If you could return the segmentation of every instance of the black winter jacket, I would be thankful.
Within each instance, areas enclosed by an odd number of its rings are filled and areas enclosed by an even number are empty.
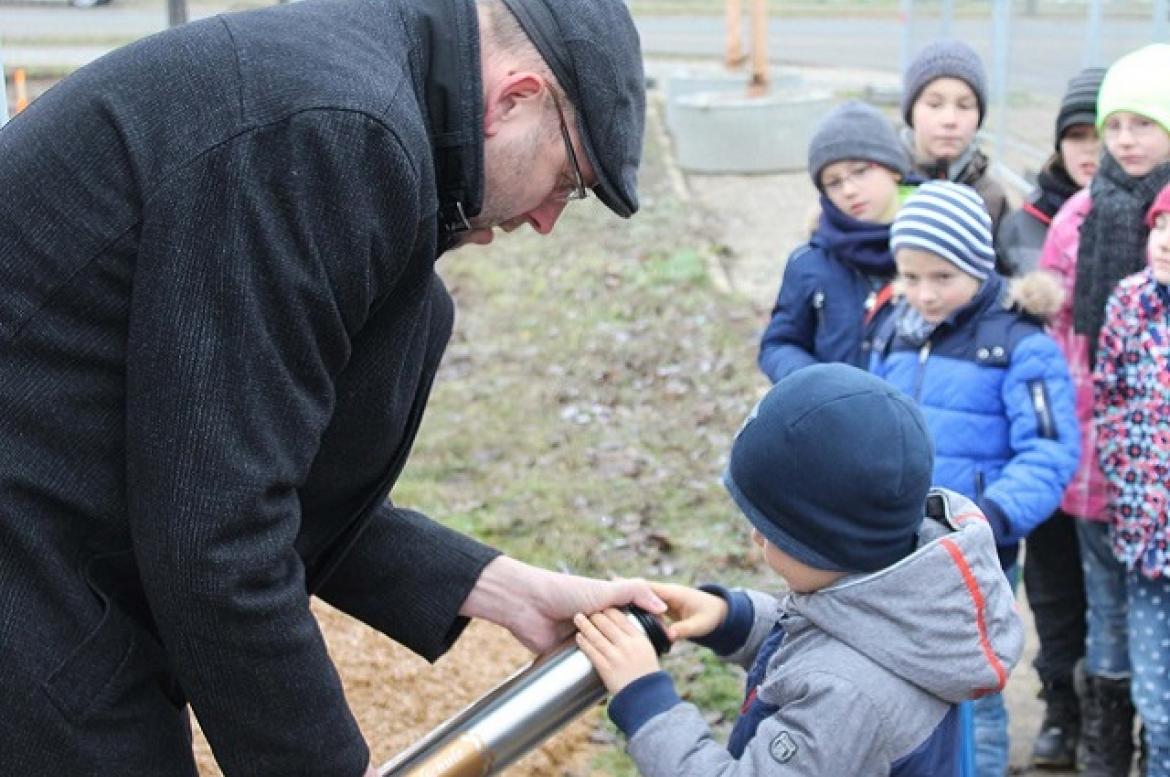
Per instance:
[[[432,660],[447,649],[466,623],[456,611],[495,551],[385,501],[412,443],[452,322],[452,302],[433,270],[439,243],[434,145],[437,105],[446,141],[467,152],[447,169],[477,199],[482,189],[479,64],[474,6],[467,0],[338,0],[302,3],[192,23],[121,49],[62,81],[0,131],[0,728],[0,774],[194,775],[184,705],[189,700],[226,775],[361,775],[369,757],[308,604],[313,592]],[[436,99],[433,70],[459,74]]]

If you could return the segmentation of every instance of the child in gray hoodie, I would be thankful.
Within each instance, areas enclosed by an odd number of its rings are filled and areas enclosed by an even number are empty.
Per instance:
[[[800,370],[776,384],[747,419],[735,440],[723,482],[747,520],[768,566],[784,579],[790,591],[780,597],[714,586],[653,585],[669,607],[671,639],[690,638],[749,669],[746,698],[726,749],[714,741],[699,709],[680,700],[647,639],[616,610],[576,618],[578,642],[613,694],[608,714],[629,738],[629,752],[645,777],[760,775],[914,775],[938,777],[960,774],[957,703],[1001,690],[1022,651],[1023,633],[1010,588],[1000,569],[991,528],[973,503],[952,492],[929,489],[934,457],[930,435],[914,402],[878,378],[845,364],[820,364]]]

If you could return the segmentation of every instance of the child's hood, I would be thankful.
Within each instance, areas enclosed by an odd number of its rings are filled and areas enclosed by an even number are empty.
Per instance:
[[[934,507],[946,507],[947,522],[930,517],[923,520],[917,551],[896,564],[869,575],[847,577],[835,585],[812,594],[791,594],[787,608],[903,679],[952,704],[1002,690],[1023,649],[1023,629],[1011,589],[999,565],[992,530],[973,502],[953,492],[937,489],[931,492]]]

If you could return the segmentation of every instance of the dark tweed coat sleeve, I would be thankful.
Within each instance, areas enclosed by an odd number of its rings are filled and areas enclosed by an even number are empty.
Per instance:
[[[293,547],[301,520],[297,486],[305,480],[337,401],[334,384],[350,357],[353,337],[369,315],[377,287],[393,286],[394,277],[373,278],[370,257],[407,256],[383,240],[413,242],[419,217],[411,187],[378,187],[378,181],[403,180],[407,160],[390,132],[361,114],[341,111],[308,111],[230,139],[170,178],[145,204],[127,353],[127,471],[131,532],[144,588],[172,665],[228,774],[276,774],[286,767],[299,774],[358,774],[368,756],[308,605],[303,565]]]
[[[122,48],[55,86],[0,131],[0,589],[0,774],[170,775],[192,773],[185,704],[189,699],[227,776],[361,775],[369,756],[308,603],[312,591],[432,659],[445,650],[464,624],[457,609],[495,552],[418,515],[382,505],[406,459],[453,319],[452,302],[434,272],[436,191],[410,30],[392,3],[357,1],[302,3],[195,22]]]

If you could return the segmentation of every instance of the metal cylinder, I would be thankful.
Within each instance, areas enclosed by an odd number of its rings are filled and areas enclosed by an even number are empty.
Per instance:
[[[483,777],[499,773],[605,696],[605,687],[586,656],[576,647],[574,639],[570,638],[553,651],[532,661],[379,769],[380,777]],[[657,619],[635,606],[626,609],[626,616],[645,631],[660,656],[669,650],[669,640]]]

